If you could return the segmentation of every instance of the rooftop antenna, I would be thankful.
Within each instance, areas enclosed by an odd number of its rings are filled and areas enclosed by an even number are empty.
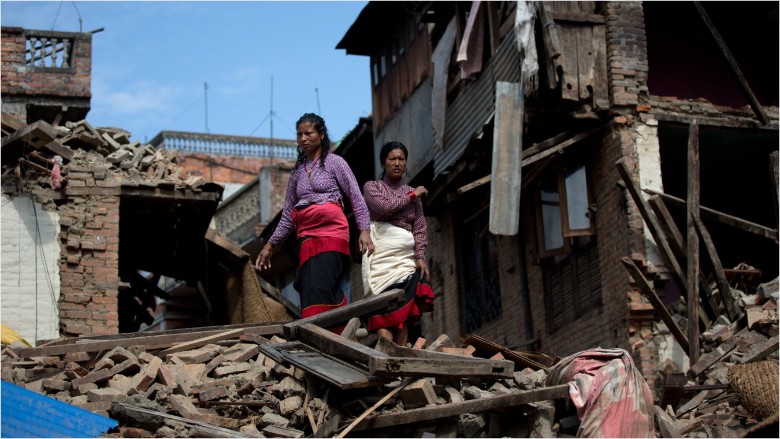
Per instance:
[[[208,98],[207,93],[208,87],[207,82],[204,82],[205,107],[205,133],[209,135],[208,120]]]
[[[319,98],[318,89],[319,88],[315,87],[315,92],[317,104],[318,114],[321,115],[320,102]]]

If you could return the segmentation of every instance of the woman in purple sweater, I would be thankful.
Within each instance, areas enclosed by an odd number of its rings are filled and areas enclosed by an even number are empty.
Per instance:
[[[375,295],[400,288],[406,291],[406,305],[391,313],[369,317],[367,329],[402,346],[407,345],[409,327],[418,323],[422,312],[432,312],[434,296],[430,284],[429,268],[425,258],[427,242],[427,226],[420,197],[427,195],[427,189],[422,186],[413,188],[401,182],[406,169],[408,150],[401,142],[389,142],[380,149],[380,163],[383,168],[382,180],[367,182],[364,186],[364,197],[371,216],[370,235],[375,247],[372,254],[364,254],[362,267],[363,283],[366,293]]]
[[[299,156],[289,179],[282,215],[278,225],[258,256],[255,267],[261,271],[270,268],[273,248],[283,242],[295,228],[300,246],[299,268],[294,287],[301,295],[301,317],[306,318],[345,305],[348,299],[340,287],[342,278],[350,269],[349,225],[343,211],[343,196],[350,200],[359,231],[359,248],[362,254],[373,253],[373,244],[369,235],[369,214],[355,177],[345,160],[334,154],[329,154],[330,142],[324,120],[316,114],[306,113],[296,123]]]

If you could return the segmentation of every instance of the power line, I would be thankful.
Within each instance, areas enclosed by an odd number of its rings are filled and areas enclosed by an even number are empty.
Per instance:
[[[269,113],[250,133],[247,137],[251,137],[255,132],[271,115],[271,113]]]

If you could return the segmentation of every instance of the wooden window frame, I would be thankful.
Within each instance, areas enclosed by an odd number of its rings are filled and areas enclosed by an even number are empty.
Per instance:
[[[536,185],[535,195],[536,203],[534,208],[536,220],[537,248],[541,258],[546,258],[571,254],[570,239],[580,236],[595,236],[595,222],[593,216],[589,217],[590,227],[586,229],[570,229],[568,210],[569,204],[569,196],[566,191],[565,170],[570,166],[582,167],[585,172],[586,193],[588,206],[593,206],[592,184],[590,180],[590,174],[587,166],[583,160],[572,160],[558,163],[544,173],[553,172],[557,182],[558,206],[561,225],[560,233],[564,244],[560,247],[552,249],[546,248],[544,223],[541,183],[545,175],[541,175]],[[589,207],[589,212],[593,211]]]

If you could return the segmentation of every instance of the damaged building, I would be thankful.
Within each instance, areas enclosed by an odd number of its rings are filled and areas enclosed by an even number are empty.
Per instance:
[[[250,265],[280,218],[276,212],[291,166],[264,167],[259,176],[219,204],[223,192],[205,175],[183,178],[177,153],[130,142],[122,131],[64,119],[48,124],[3,117],[4,207],[21,201],[50,216],[49,246],[58,244],[62,310],[90,310],[65,321],[69,336],[26,347],[18,341],[3,349],[3,396],[10,384],[112,419],[101,430],[104,437],[693,437],[777,437],[778,408],[777,63],[754,57],[757,39],[777,53],[777,3],[760,3],[573,2],[369,2],[337,46],[351,56],[369,56],[373,110],[337,147],[361,183],[378,177],[378,148],[396,139],[409,146],[409,183],[430,189],[424,203],[429,229],[428,255],[437,305],[410,346],[399,346],[366,332],[362,319],[397,308],[399,294],[362,298],[357,256],[353,260],[350,304],[309,318],[271,324],[242,322],[296,313],[285,292],[295,275],[297,247],[291,238],[274,255],[273,270],[257,276]],[[192,296],[205,296],[218,320],[199,322],[197,329],[158,325],[159,332],[76,332],[99,317],[120,319],[104,312],[125,289],[151,288],[157,276],[179,279]],[[62,190],[53,190],[49,161],[56,153],[69,165]],[[280,302],[240,300],[228,292],[262,289]],[[152,236],[160,241],[151,249],[168,261],[136,257]],[[183,228],[198,236],[182,255]],[[118,238],[102,233],[116,221],[122,225]],[[33,238],[40,222],[19,220]],[[156,233],[171,222],[176,224],[164,239]],[[202,264],[186,274],[179,262]],[[123,235],[129,216],[133,235]],[[344,326],[339,336],[327,329]]]
[[[146,327],[153,329],[262,321],[285,321],[290,318],[278,305],[264,299],[246,254],[232,252],[234,245],[211,226],[225,186],[204,177],[203,172],[189,172],[178,157],[200,157],[215,151],[214,158],[227,160],[218,171],[230,170],[229,155],[265,148],[279,160],[290,154],[290,141],[216,136],[195,139],[186,133],[164,132],[155,138],[162,144],[145,144],[131,138],[131,133],[117,127],[94,127],[85,119],[90,103],[91,33],[62,33],[3,27],[2,118],[3,213],[2,242],[2,321],[32,341],[80,336],[134,332]],[[209,176],[235,182],[235,175],[211,172]]]
[[[349,55],[369,57],[373,106],[374,162],[383,143],[395,139],[409,146],[408,168],[412,187],[423,183],[431,193],[424,202],[429,228],[429,257],[438,309],[423,321],[423,334],[447,334],[454,339],[476,333],[506,346],[564,356],[591,346],[627,348],[656,392],[659,365],[679,373],[688,367],[687,353],[664,329],[660,335],[655,312],[622,262],[624,257],[637,266],[667,306],[687,299],[693,290],[701,292],[706,308],[699,317],[704,330],[723,312],[712,306],[716,272],[723,272],[734,297],[778,276],[777,226],[778,60],[755,56],[755,41],[777,48],[777,4],[688,2],[433,2],[407,3],[369,2],[338,45]],[[686,200],[695,204],[703,231],[708,233],[719,261],[715,269],[702,242],[698,282],[686,283],[686,248]],[[683,234],[672,255],[648,222],[664,213],[664,224]],[[691,141],[699,148],[694,162],[688,158]]]

